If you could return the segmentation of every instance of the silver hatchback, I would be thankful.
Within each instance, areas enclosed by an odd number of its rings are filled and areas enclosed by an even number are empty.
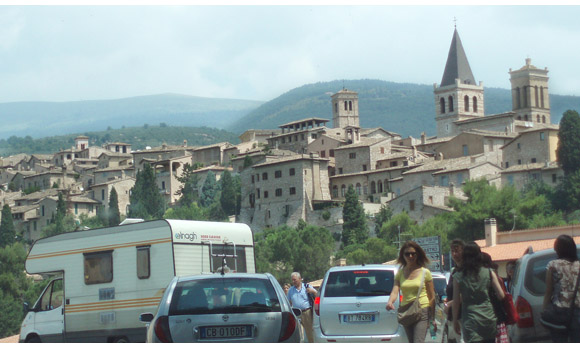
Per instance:
[[[314,304],[313,322],[315,342],[408,342],[404,328],[398,324],[397,311],[387,311],[385,307],[393,287],[395,277],[398,267],[391,265],[359,265],[351,266],[334,267],[327,271]],[[398,297],[394,307],[398,308],[400,300]]]
[[[297,316],[301,314],[299,309],[292,309],[280,285],[271,274],[255,274],[229,273],[180,277],[175,277],[168,286],[160,303],[156,315],[145,313],[140,316],[141,321],[148,323],[147,342],[220,342],[224,343],[235,342],[284,342],[301,343],[303,338]]]

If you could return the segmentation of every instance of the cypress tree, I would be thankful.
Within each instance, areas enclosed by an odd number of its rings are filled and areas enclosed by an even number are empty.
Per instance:
[[[343,208],[343,226],[342,239],[345,246],[352,244],[358,244],[363,243],[368,237],[369,233],[367,225],[366,216],[363,208],[353,187],[354,186],[349,186],[345,196],[345,200]]]
[[[8,204],[5,204],[2,209],[2,212],[0,226],[0,248],[7,247],[5,246],[12,245],[15,241],[16,233],[13,221],[11,210]]]
[[[221,179],[221,192],[220,201],[221,207],[223,211],[226,215],[236,215],[236,193],[234,183],[231,175],[229,171],[225,170]]]
[[[559,142],[558,147],[556,152],[558,161],[566,176],[580,170],[580,115],[574,110],[567,110],[563,115],[560,125],[559,134],[558,132]]]
[[[109,199],[108,214],[108,226],[115,226],[119,225],[120,221],[120,214],[118,200],[118,196],[115,188],[113,187],[111,190]]]
[[[159,191],[155,178],[155,174],[152,167],[147,162],[143,169],[138,172],[136,176],[136,181],[130,197],[130,202],[129,217],[142,218],[146,220],[162,218],[165,211],[165,202]]]
[[[203,184],[199,202],[202,207],[208,207],[214,202],[217,191],[217,183],[215,178],[215,174],[211,171],[209,171]]]

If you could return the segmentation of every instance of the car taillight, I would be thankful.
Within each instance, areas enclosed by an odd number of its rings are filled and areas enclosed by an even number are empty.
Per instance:
[[[530,305],[527,300],[520,296],[517,297],[516,304],[516,311],[518,312],[519,318],[516,325],[520,328],[526,328],[533,327],[534,325],[532,309]]]
[[[297,324],[295,317],[292,313],[284,312],[283,311],[282,316],[281,332],[278,342],[282,342],[288,339],[294,332],[296,328],[296,324]]]
[[[154,327],[154,331],[157,337],[161,342],[166,343],[172,343],[171,332],[170,334],[169,324],[169,320],[168,316],[159,316],[155,322]]]
[[[320,316],[320,297],[316,297],[314,301],[314,310],[317,316]]]
[[[401,294],[399,297],[399,305],[402,303],[403,299],[403,295]]]

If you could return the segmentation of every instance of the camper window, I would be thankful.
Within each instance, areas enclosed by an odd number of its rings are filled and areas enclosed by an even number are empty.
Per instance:
[[[140,246],[136,248],[137,252],[137,275],[139,279],[146,279],[150,277],[150,246]]]
[[[113,265],[112,250],[102,252],[90,253],[84,254],[84,270],[85,284],[89,285],[92,284],[108,283],[113,281]]]
[[[226,257],[225,259],[227,267],[231,270],[231,272],[243,273],[247,272],[245,246],[236,246],[235,250],[236,258],[230,257]],[[214,255],[234,255],[234,249],[233,245],[216,245],[214,244],[212,248]],[[218,272],[218,268],[222,265],[222,261],[223,257],[219,256],[212,256],[210,255],[215,272]]]

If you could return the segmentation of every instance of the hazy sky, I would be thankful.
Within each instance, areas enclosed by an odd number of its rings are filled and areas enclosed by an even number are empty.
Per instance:
[[[454,28],[454,18],[475,78],[487,87],[509,88],[509,69],[520,69],[528,56],[538,68],[548,67],[551,93],[580,96],[580,6],[570,6],[253,6],[0,6],[0,102],[31,101],[68,101],[121,98],[148,94],[175,93],[206,97],[269,100],[301,85],[323,81],[363,78],[426,84],[440,83]]]

